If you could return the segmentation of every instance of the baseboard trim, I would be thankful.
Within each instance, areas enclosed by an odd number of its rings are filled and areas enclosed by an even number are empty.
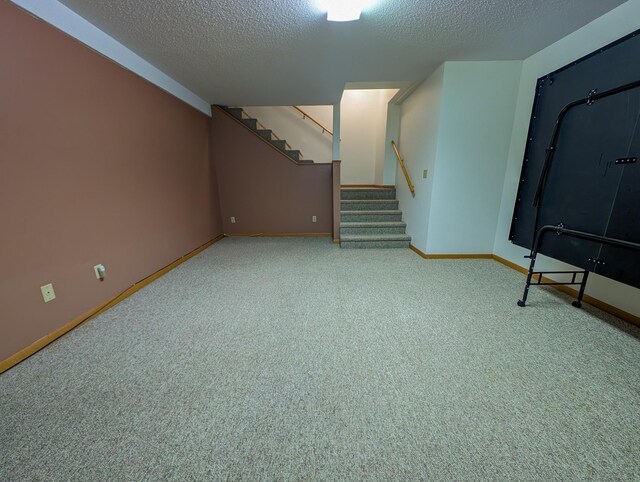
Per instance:
[[[222,239],[225,235],[220,235],[210,241],[190,252],[168,265],[136,283],[118,295],[112,298],[105,303],[94,308],[85,313],[62,326],[51,333],[43,337],[6,359],[0,362],[0,374],[6,371],[34,354],[65,334],[82,324],[88,321],[111,308],[141,289]]]
[[[492,259],[494,255],[490,254],[427,254],[418,249],[414,245],[410,244],[410,249],[420,256],[425,259]]]
[[[492,259],[500,263],[525,275],[528,275],[528,269],[494,254],[478,254],[466,255],[453,254],[449,255],[445,254],[430,255],[423,252],[411,244],[409,248],[425,259]],[[634,315],[591,296],[584,294],[583,301],[603,311],[613,315],[623,320],[635,325],[640,326],[640,317]],[[568,286],[560,285],[552,285],[555,289],[576,298],[578,294],[578,291]],[[543,282],[549,282],[554,281],[549,278],[543,277]]]
[[[327,232],[325,233],[265,233],[245,234],[241,234],[225,233],[224,236],[227,237],[331,237],[333,233]]]
[[[387,185],[365,184],[343,184],[339,187],[344,188],[359,188],[380,189],[390,189],[395,188],[395,185]]]
[[[334,239],[333,242],[334,244],[338,244],[340,243],[340,239]]]
[[[591,296],[584,294],[583,301],[599,309],[635,325],[640,326],[640,317],[627,312],[600,300]],[[527,276],[528,274],[529,270],[497,255],[492,255],[492,258],[496,261]],[[553,285],[552,287],[559,291],[560,291],[573,297],[577,297],[578,291],[568,286],[558,285]],[[549,278],[543,277],[544,282],[554,281]]]

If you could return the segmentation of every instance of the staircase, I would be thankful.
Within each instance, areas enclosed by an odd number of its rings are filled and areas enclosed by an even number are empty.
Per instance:
[[[402,222],[402,212],[398,209],[395,188],[341,188],[341,209],[340,244],[342,248],[409,248],[411,237],[406,234],[406,223]]]
[[[300,150],[291,149],[287,141],[279,138],[270,130],[265,128],[259,123],[257,119],[252,118],[247,115],[242,108],[219,106],[238,121],[250,129],[258,136],[268,142],[292,160],[299,164],[312,164],[313,160],[302,159],[302,155]]]

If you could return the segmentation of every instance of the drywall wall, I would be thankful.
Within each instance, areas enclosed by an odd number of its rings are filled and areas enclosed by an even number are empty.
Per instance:
[[[211,108],[209,103],[173,79],[122,44],[61,3],[56,0],[10,0],[32,14],[40,18],[95,50],[168,92],[206,114],[211,115]]]
[[[404,175],[398,165],[396,175],[397,193],[413,245],[429,254],[490,254],[493,248],[507,153],[509,145],[517,91],[522,62],[447,62],[414,91],[402,104],[399,148],[415,187],[415,197],[411,196]]]
[[[208,157],[209,117],[90,49],[60,31],[7,2],[0,2],[0,91],[2,95],[0,114],[0,295],[0,360],[3,360],[93,308],[221,233],[215,179]],[[39,287],[52,282],[58,298],[44,304]],[[105,282],[97,281],[92,267],[100,262],[108,268]]]
[[[370,89],[368,90],[345,90],[341,102],[340,140],[342,179],[342,184],[380,184],[383,179],[387,117],[387,105],[389,101],[396,93],[398,89]]]
[[[433,187],[433,175],[422,180],[422,172],[426,169],[433,173],[436,160],[444,75],[444,65],[442,65],[425,80],[402,104],[402,114],[400,118],[400,141],[398,145],[408,172],[415,186],[415,198],[411,193],[399,164],[397,162],[396,183],[396,195],[400,203],[403,219],[407,224],[407,232],[411,237],[411,243],[424,252],[427,248],[427,227],[429,223],[429,209]]]
[[[332,164],[296,164],[245,126],[217,107],[213,111],[211,122],[212,141],[211,154],[218,178],[224,234],[286,234],[319,233],[331,235],[333,227],[332,201],[333,197]],[[316,216],[317,222],[312,223],[312,216]],[[237,221],[231,224],[231,217]]]
[[[640,0],[631,0],[524,61],[517,101],[513,129],[508,156],[499,217],[494,248],[494,253],[519,265],[528,267],[528,260],[523,258],[527,251],[509,242],[508,237],[523,158],[537,79],[614,41],[640,28]],[[591,275],[586,293],[635,315],[640,317],[640,290],[618,283],[596,275]],[[537,267],[544,270],[560,270],[570,268],[563,263],[540,256]]]
[[[446,62],[444,69],[444,79],[436,165],[432,173],[433,179],[426,249],[428,254],[486,254],[492,252],[494,243],[507,155],[511,137],[511,132],[522,62],[504,62]],[[418,183],[423,174],[418,172]]]
[[[389,102],[387,106],[387,119],[386,124],[384,162],[382,170],[382,179],[376,179],[376,184],[389,185],[395,185],[396,177],[396,170],[398,166],[398,162],[397,157],[391,143],[394,140],[397,145],[400,140],[400,133],[402,110],[402,105]]]
[[[324,163],[332,161],[332,152],[333,138],[331,134],[333,119],[333,106],[299,106],[303,111],[314,118],[330,132],[324,131],[309,119],[303,119],[303,115],[291,106],[269,107],[244,107],[245,112],[250,116],[257,119],[265,128],[270,129],[281,139],[287,141],[293,149],[301,150],[304,159],[314,160],[315,162]]]

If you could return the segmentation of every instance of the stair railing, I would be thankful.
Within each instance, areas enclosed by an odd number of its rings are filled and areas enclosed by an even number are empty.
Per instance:
[[[395,152],[395,154],[399,162],[405,177],[406,181],[411,192],[415,198],[415,191],[414,187],[404,163],[404,161],[401,156],[394,140],[391,140],[391,144]]]
[[[333,133],[314,118],[301,109],[297,106],[291,106],[297,111],[302,114],[304,120],[308,119],[322,129],[322,133],[324,134],[325,132],[332,136],[333,136]]]
[[[256,120],[256,125],[262,130],[269,130],[256,119],[253,120]],[[242,117],[248,119],[253,119],[252,117],[247,114],[244,110],[245,109],[239,108],[242,109]],[[271,137],[275,139],[276,140],[280,141],[283,139],[280,139],[271,129]],[[289,150],[294,150],[289,143],[285,140],[284,139],[285,145],[285,147]],[[303,154],[300,150],[300,158],[304,158]]]

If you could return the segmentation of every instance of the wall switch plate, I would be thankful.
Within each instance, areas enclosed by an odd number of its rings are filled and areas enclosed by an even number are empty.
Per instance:
[[[313,215],[315,216],[312,216],[312,222],[315,223],[317,222],[317,216]]]
[[[230,219],[232,224],[235,224],[236,222],[236,218],[232,216]]]
[[[428,170],[425,169],[423,172],[423,179],[427,179],[428,175]]]
[[[42,296],[45,303],[49,302],[56,298],[55,292],[52,284],[51,283],[40,287],[42,295]]]

